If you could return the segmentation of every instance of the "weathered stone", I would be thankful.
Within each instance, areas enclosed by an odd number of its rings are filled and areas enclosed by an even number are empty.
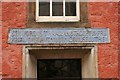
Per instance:
[[[108,43],[110,42],[109,35],[109,29],[105,28],[100,29],[98,28],[48,28],[50,29],[46,28],[38,29],[39,28],[35,29],[29,28],[25,28],[23,29],[11,29],[9,35],[9,43],[18,44],[65,44],[80,43]]]

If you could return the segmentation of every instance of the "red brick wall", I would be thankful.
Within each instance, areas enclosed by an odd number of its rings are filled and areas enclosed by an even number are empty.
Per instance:
[[[88,6],[89,17],[91,24],[92,27],[105,28],[110,28],[111,43],[109,44],[98,44],[98,59],[99,77],[102,78],[114,78],[118,77],[118,4],[116,3],[89,3]],[[27,7],[27,3],[3,3],[2,6],[2,13],[3,13],[2,17],[3,21],[2,36],[2,42],[3,58],[2,71],[4,75],[3,77],[10,78],[17,78],[21,77],[22,73],[22,45],[13,45],[7,44],[8,36],[8,32],[9,28],[22,28],[26,27],[26,19]]]
[[[1,38],[2,30],[2,11],[1,13],[2,8],[1,1],[0,3],[0,80],[2,77],[2,36]]]
[[[120,77],[120,3],[119,1],[118,8],[118,15],[119,13],[118,18],[118,20],[119,24],[118,22],[119,32],[119,36],[118,34],[119,38],[119,58],[118,56],[119,60],[119,79]]]
[[[13,45],[7,44],[8,36],[8,30],[11,28],[22,28],[26,27],[26,15],[27,9],[26,11],[27,7],[26,8],[27,4],[28,3],[19,3],[12,2],[8,3],[2,3],[2,15],[3,13],[2,17],[3,21],[2,36],[2,49],[3,53],[2,56],[3,54],[2,58],[3,56],[2,61],[3,61],[2,68],[3,68],[2,71],[4,76],[2,77],[11,78],[17,78],[21,77],[22,73],[22,45]]]
[[[119,51],[118,46],[118,3],[89,3],[89,11],[88,9],[89,13],[89,17],[91,24],[92,27],[105,28],[109,28],[110,30],[111,43],[109,44],[98,44],[98,61],[99,77],[102,78],[117,78],[118,76],[118,49]]]

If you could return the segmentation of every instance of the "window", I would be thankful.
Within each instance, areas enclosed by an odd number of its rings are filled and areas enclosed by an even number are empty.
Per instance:
[[[79,18],[80,13],[79,12],[79,0],[36,0],[36,22],[74,22],[79,21],[80,17]]]

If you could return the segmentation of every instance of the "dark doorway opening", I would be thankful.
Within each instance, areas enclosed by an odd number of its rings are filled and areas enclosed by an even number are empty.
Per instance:
[[[37,62],[37,80],[80,80],[82,79],[82,75],[81,66],[82,68],[81,63],[81,59],[38,59]]]

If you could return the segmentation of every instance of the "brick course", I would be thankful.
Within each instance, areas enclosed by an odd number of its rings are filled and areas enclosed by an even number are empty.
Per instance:
[[[118,58],[119,58],[118,60],[120,61],[120,2],[119,1],[118,8],[118,21],[119,33],[118,37],[119,35],[119,54]],[[119,61],[119,65],[118,63],[119,71],[118,69],[119,73],[119,79],[120,77],[120,63]]]
[[[2,6],[0,1],[0,80],[2,77],[1,73],[2,75],[2,34],[1,36],[2,32],[2,11],[1,13],[2,9]]]

